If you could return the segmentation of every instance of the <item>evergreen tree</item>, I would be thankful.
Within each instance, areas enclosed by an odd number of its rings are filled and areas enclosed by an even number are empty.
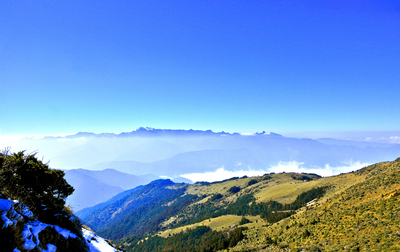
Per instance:
[[[69,213],[65,208],[65,199],[75,191],[72,186],[68,184],[64,177],[65,173],[63,171],[49,168],[48,165],[39,160],[35,156],[36,154],[25,155],[24,151],[12,154],[5,150],[0,156],[0,195],[3,197],[17,200],[23,205],[27,206],[39,220],[54,222],[58,215],[65,215]]]

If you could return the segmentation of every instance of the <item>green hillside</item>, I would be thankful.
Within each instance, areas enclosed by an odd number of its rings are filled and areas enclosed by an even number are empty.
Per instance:
[[[277,174],[265,174],[264,176],[235,178],[215,183],[200,182],[193,185],[176,184],[168,180],[159,180],[134,191],[109,205],[103,206],[90,213],[86,212],[83,221],[101,235],[112,239],[127,251],[215,251],[219,250],[246,251],[273,249],[300,250],[305,249],[329,251],[339,251],[344,250],[399,251],[400,233],[398,217],[400,213],[399,194],[400,196],[399,169],[400,158],[393,162],[384,162],[364,168],[358,171],[331,177],[323,177],[313,174],[281,173]]]
[[[303,209],[296,214],[275,224],[258,229],[249,230],[247,234],[248,238],[232,251],[247,251],[249,247],[263,248],[270,244],[277,244],[281,246],[288,246],[299,251],[303,248],[317,247],[324,251],[399,251],[400,245],[400,158],[393,162],[384,162],[370,166],[353,173],[337,176],[354,178],[362,181],[344,190],[340,190]]]

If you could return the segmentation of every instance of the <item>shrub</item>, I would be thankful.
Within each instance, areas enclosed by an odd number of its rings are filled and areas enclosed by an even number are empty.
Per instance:
[[[248,186],[250,186],[259,182],[255,179],[253,179],[248,182]]]
[[[229,191],[230,192],[234,194],[234,193],[238,193],[241,189],[241,188],[237,186],[234,186],[230,188]]]
[[[266,236],[265,239],[264,243],[268,245],[276,244],[276,241],[275,240],[268,236]]]
[[[25,155],[23,151],[11,155],[6,151],[0,154],[0,194],[4,197],[18,200],[21,205],[26,205],[38,220],[47,223],[63,226],[62,223],[69,223],[72,213],[65,208],[65,199],[75,190],[67,182],[64,178],[65,173],[61,170],[51,169],[44,163],[36,158],[35,154]]]
[[[302,233],[302,237],[305,238],[309,237],[311,234],[307,229]]]
[[[223,198],[223,195],[218,193],[219,194],[215,194],[209,199],[212,201],[213,201]]]
[[[239,225],[243,225],[252,222],[243,216],[240,222],[239,221]]]
[[[314,179],[313,178],[309,176],[302,174],[293,174],[291,177],[296,180],[306,181],[310,181]],[[321,176],[316,175],[319,177]]]
[[[272,179],[272,177],[268,175],[265,175],[262,179],[263,181]]]
[[[308,251],[313,252],[319,252],[322,250],[320,248],[315,245],[311,245],[308,249]]]

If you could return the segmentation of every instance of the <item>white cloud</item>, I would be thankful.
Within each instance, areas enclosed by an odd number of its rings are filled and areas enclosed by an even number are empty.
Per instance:
[[[245,132],[241,133],[239,133],[243,136],[251,136],[255,135],[255,133]]]
[[[172,180],[172,178],[168,176],[158,176],[162,179],[168,179]]]
[[[21,140],[25,136],[4,136],[0,134],[0,150],[2,150],[8,147],[13,146]]]
[[[184,174],[180,176],[191,180],[194,182],[203,181],[212,182],[216,181],[220,181],[234,177],[251,176],[259,176],[268,173],[273,172],[278,173],[285,172],[308,173],[314,173],[323,176],[329,176],[336,175],[341,173],[345,173],[358,170],[371,164],[368,163],[362,163],[359,161],[355,162],[351,160],[347,161],[341,163],[344,165],[338,166],[332,166],[326,163],[324,167],[305,167],[303,162],[292,161],[286,162],[281,161],[274,165],[273,165],[267,170],[259,169],[261,170],[243,170],[231,171],[227,170],[223,167],[219,168],[212,172],[196,173]]]
[[[290,172],[303,173],[301,172],[308,173],[314,173],[323,176],[330,176],[353,171],[360,169],[371,164],[367,163],[362,163],[359,161],[355,162],[351,160],[342,162],[343,165],[334,167],[329,164],[325,164],[325,167],[303,167],[304,163],[295,161],[285,162],[280,161],[280,162],[270,167],[269,171],[274,172]]]
[[[226,179],[232,178],[233,177],[252,176],[259,176],[264,174],[268,172],[267,171],[261,170],[243,170],[231,171],[227,170],[226,171],[224,167],[222,167],[212,172],[198,173],[183,174],[181,177],[189,179],[193,181],[193,182],[204,181],[210,182],[219,181]]]
[[[69,133],[56,134],[40,135],[12,135],[8,136],[6,135],[2,135],[0,129],[0,150],[10,146],[15,146],[24,138],[28,138],[32,140],[40,140],[47,136],[59,137],[63,137],[57,140],[62,141],[69,141],[67,140],[75,141],[79,141],[86,140],[86,138],[85,137],[81,137],[72,139],[65,138],[66,136],[71,135],[73,134]]]
[[[392,136],[388,137],[377,137],[375,138],[371,137],[367,137],[363,140],[369,142],[386,143],[396,144],[400,144],[400,136]]]
[[[389,142],[392,143],[400,144],[400,136],[392,136],[389,138]]]
[[[79,141],[86,140],[86,139],[85,137],[73,138],[66,138],[65,137],[57,139],[57,141]]]

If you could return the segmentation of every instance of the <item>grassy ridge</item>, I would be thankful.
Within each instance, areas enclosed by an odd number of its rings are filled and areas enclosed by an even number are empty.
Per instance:
[[[393,162],[384,162],[365,168],[353,173],[338,176],[332,179],[362,181],[344,189],[345,185],[332,191],[319,202],[276,224],[266,227],[247,231],[247,239],[233,249],[233,251],[245,251],[250,247],[257,247],[262,248],[269,244],[274,244],[282,247],[286,246],[299,251],[303,248],[317,247],[324,251],[400,251],[400,158]]]
[[[240,225],[240,221],[242,220],[243,216],[233,215],[224,215],[215,218],[211,218],[194,224],[188,225],[173,229],[169,229],[164,231],[159,232],[157,235],[165,238],[170,236],[184,231],[187,229],[193,229],[199,226],[206,226],[216,231],[221,231],[230,229],[230,228],[239,226],[249,228],[249,229],[262,227],[268,223],[259,216],[245,216],[250,222],[242,225]]]

